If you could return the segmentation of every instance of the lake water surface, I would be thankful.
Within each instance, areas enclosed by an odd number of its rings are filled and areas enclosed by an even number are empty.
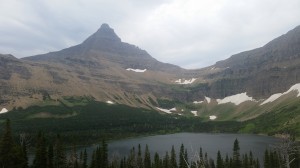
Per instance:
[[[137,153],[138,144],[141,144],[143,152],[147,143],[153,158],[155,152],[159,153],[160,157],[164,156],[167,151],[171,152],[172,145],[174,145],[177,155],[178,155],[181,143],[183,143],[185,147],[188,150],[189,158],[199,152],[201,146],[204,152],[202,153],[207,152],[209,157],[215,159],[217,155],[217,151],[220,150],[224,158],[227,152],[229,156],[231,156],[233,147],[234,140],[237,138],[239,142],[240,146],[240,154],[247,152],[251,150],[254,156],[258,157],[261,162],[262,160],[265,149],[273,146],[279,143],[279,139],[272,137],[256,135],[248,134],[227,134],[195,133],[177,133],[175,134],[161,135],[142,137],[113,141],[108,144],[109,154],[111,155],[115,155],[120,157],[127,156],[132,148],[134,146]],[[96,144],[86,149],[90,152],[96,148]]]

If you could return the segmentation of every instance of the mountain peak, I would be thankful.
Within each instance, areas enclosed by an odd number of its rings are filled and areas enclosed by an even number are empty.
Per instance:
[[[104,23],[104,25],[103,23],[99,29],[98,29],[96,33],[94,33],[91,37],[95,38],[96,39],[102,39],[116,41],[121,41],[121,40],[116,34],[112,28],[110,28],[110,26],[108,24]]]

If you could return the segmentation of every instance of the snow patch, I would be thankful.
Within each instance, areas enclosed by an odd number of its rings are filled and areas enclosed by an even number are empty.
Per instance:
[[[2,111],[1,109],[0,114],[5,113],[9,112],[8,111],[6,108],[2,108]]]
[[[194,114],[194,116],[198,116],[197,111],[191,111],[192,114]]]
[[[299,97],[300,95],[300,83],[293,85],[289,90],[283,93],[277,93],[270,96],[270,97],[260,104],[261,105],[263,105],[267,103],[272,102],[279,98],[280,97],[289,93],[293,91],[297,91],[298,93],[297,97]]]
[[[275,101],[277,99],[283,95],[282,93],[277,93],[270,96],[270,97],[260,104],[261,105],[263,105],[267,103]]]
[[[140,69],[136,69],[128,68],[125,70],[130,71],[138,72],[142,73],[146,71],[148,69],[142,69],[144,70]]]
[[[110,101],[106,101],[106,103],[111,104],[116,104],[114,102]]]
[[[205,97],[205,101],[206,99],[207,103],[210,103],[211,102],[211,98],[207,97]]]
[[[248,96],[246,92],[245,92],[243,93],[242,93],[226,97],[223,99],[217,99],[218,104],[232,103],[236,105],[238,105],[246,101],[254,101],[254,99],[253,98]]]
[[[196,79],[197,78],[193,78],[188,80],[183,79],[179,79],[175,81],[175,83],[180,84],[192,84]]]
[[[214,115],[210,116],[209,117],[210,120],[214,120],[218,117]]]
[[[173,112],[171,111],[176,111],[176,108],[175,107],[170,109],[165,109],[157,107],[156,106],[157,109],[163,112],[170,114]]]
[[[202,101],[194,101],[193,103],[196,104],[200,104],[204,102]]]

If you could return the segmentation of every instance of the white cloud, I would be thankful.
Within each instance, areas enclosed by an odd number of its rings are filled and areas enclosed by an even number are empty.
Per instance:
[[[189,68],[208,66],[219,60],[224,59],[235,53],[259,47],[276,37],[299,25],[300,8],[300,0],[266,0],[262,1],[258,0],[231,1],[227,0],[187,0],[141,1],[125,0],[121,2],[116,0],[79,0],[75,1],[69,0],[42,0],[38,1],[30,0],[25,1],[11,0],[2,0],[0,14],[0,53],[11,53],[19,57],[59,50],[80,43],[99,28],[102,23],[108,23],[124,41],[134,44],[148,51],[152,56],[161,61],[175,64]]]

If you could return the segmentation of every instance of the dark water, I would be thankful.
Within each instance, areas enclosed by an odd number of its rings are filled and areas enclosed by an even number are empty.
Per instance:
[[[215,159],[217,155],[217,151],[220,150],[224,158],[227,153],[230,157],[232,154],[233,144],[236,137],[239,141],[240,147],[240,153],[242,154],[251,150],[254,156],[258,157],[261,163],[266,148],[269,148],[278,143],[279,143],[279,139],[272,137],[255,135],[245,134],[220,134],[198,133],[178,133],[176,134],[162,135],[143,137],[121,140],[111,142],[108,144],[109,154],[111,156],[115,156],[121,158],[128,155],[130,150],[134,146],[137,153],[138,144],[142,145],[141,146],[143,152],[147,143],[153,158],[155,152],[159,153],[160,157],[163,157],[167,151],[170,153],[173,144],[178,155],[181,143],[183,143],[188,152],[190,158],[199,153],[200,146],[203,150],[203,152],[207,152],[209,157]],[[94,145],[87,148],[88,154],[98,146]]]

